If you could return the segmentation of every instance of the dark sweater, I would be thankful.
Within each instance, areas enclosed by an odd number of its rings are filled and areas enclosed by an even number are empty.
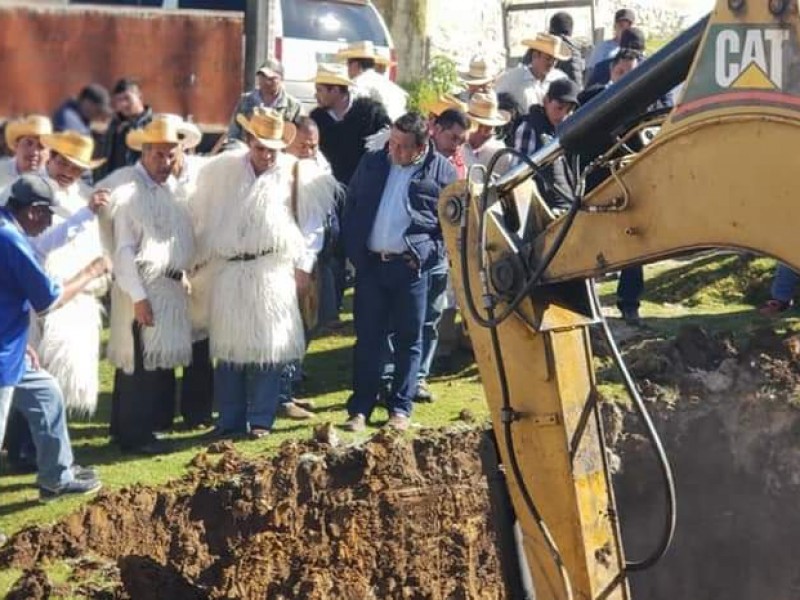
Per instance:
[[[320,134],[320,149],[331,165],[334,177],[341,183],[348,184],[361,158],[365,152],[365,138],[388,126],[391,122],[383,105],[369,98],[364,97],[356,99],[342,121],[335,121],[325,108],[318,107],[311,112],[310,116],[317,124]]]

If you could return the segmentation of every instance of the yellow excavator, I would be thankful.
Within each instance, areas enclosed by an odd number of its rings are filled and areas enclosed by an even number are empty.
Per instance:
[[[666,454],[602,315],[592,279],[612,271],[709,248],[732,248],[766,254],[800,269],[800,204],[795,176],[800,172],[800,23],[797,0],[718,0],[715,10],[577,111],[543,148],[500,177],[494,173],[494,161],[443,192],[440,213],[457,298],[467,324],[491,412],[498,468],[490,482],[505,579],[510,597],[543,600],[630,599],[629,574],[652,566],[667,550],[676,524],[675,490]],[[625,556],[604,444],[589,329],[599,325],[607,337],[629,393],[638,407],[662,468],[667,511],[662,534],[649,555],[632,560]],[[541,171],[557,160],[566,161],[575,177],[570,210],[554,216],[540,196]],[[653,102],[680,85],[679,100],[667,114],[647,111]],[[586,182],[600,173],[600,182],[587,192]],[[611,140],[598,149],[597,139]]]

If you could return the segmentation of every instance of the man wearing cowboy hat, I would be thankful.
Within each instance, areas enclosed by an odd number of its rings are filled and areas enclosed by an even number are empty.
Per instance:
[[[27,117],[11,121],[6,125],[5,138],[7,145],[15,156],[0,160],[0,189],[5,189],[24,173],[42,171],[47,159],[47,150],[41,143],[41,136],[52,133],[52,125],[48,117],[37,115],[31,115]]]
[[[305,352],[304,333],[298,298],[310,285],[311,260],[302,228],[298,223],[304,210],[320,215],[330,209],[334,197],[331,178],[311,197],[300,197],[306,192],[294,157],[283,152],[296,134],[296,125],[284,121],[279,112],[257,107],[250,118],[240,115],[236,118],[246,133],[247,149],[222,153],[201,170],[196,197],[193,203],[200,261],[208,265],[209,296],[208,315],[211,355],[215,359],[214,386],[220,414],[216,435],[262,437],[270,433],[276,416],[285,365],[301,359]],[[320,205],[312,211],[309,201],[319,201]]]
[[[497,93],[509,93],[520,107],[523,112],[527,112],[532,105],[541,105],[551,82],[567,77],[563,72],[555,68],[556,61],[569,59],[570,55],[561,38],[547,33],[539,33],[535,38],[522,40],[523,45],[530,48],[530,63],[506,70],[497,80],[495,88]]]
[[[375,69],[377,63],[386,61],[383,57],[377,53],[372,41],[362,41],[351,44],[336,55],[337,60],[346,62],[348,75],[355,85],[355,95],[369,97],[383,104],[390,119],[394,120],[406,112],[407,93],[387,77],[379,73]]]
[[[437,117],[447,110],[455,110],[463,113],[467,113],[467,103],[463,101],[451,94],[441,94],[434,99],[422,102],[420,107],[423,113],[428,116],[429,124],[432,130]]]
[[[103,160],[93,160],[94,140],[75,131],[42,135],[42,144],[51,152],[45,169],[55,190],[58,204],[54,218],[54,225],[68,220],[72,222],[69,239],[45,255],[44,267],[55,280],[68,280],[89,260],[103,253],[97,221],[93,218],[97,212],[108,203],[108,190],[93,191],[81,180],[82,173],[99,167]],[[72,412],[83,415],[92,415],[96,408],[98,388],[98,373],[102,306],[98,299],[106,292],[108,280],[98,279],[87,289],[60,310],[41,319],[38,324],[39,335],[36,346],[42,365],[60,382],[67,408]]]
[[[286,121],[295,122],[302,113],[302,105],[298,100],[286,92],[283,82],[284,70],[282,65],[278,60],[269,59],[256,71],[256,89],[242,95],[234,111],[227,133],[228,139],[244,141],[246,134],[236,118],[241,115],[249,118],[256,107],[270,108],[280,113]]]
[[[437,214],[438,197],[442,190],[456,179],[455,169],[430,143],[428,126],[425,118],[416,113],[409,113],[394,122],[386,149],[364,155],[348,187],[343,227],[343,237],[348,257],[357,270],[354,306],[356,341],[354,360],[353,393],[348,403],[349,418],[343,427],[352,431],[363,430],[375,407],[381,384],[386,336],[393,334],[394,370],[392,390],[386,401],[390,415],[388,426],[402,431],[409,427],[412,403],[417,391],[429,269],[440,262],[443,252],[442,236]]]
[[[141,153],[141,159],[133,166],[123,168],[102,184],[111,187],[114,271],[115,279],[112,289],[108,358],[117,368],[112,399],[111,432],[123,451],[150,454],[162,453],[166,447],[153,433],[170,428],[175,406],[175,367],[189,365],[192,358],[192,333],[185,273],[194,260],[194,238],[188,204],[173,176],[176,157],[187,140],[186,132],[175,118],[155,117],[146,127],[129,131],[126,141],[131,150]]]
[[[479,92],[486,93],[489,89],[491,84],[494,80],[496,75],[489,72],[488,66],[483,56],[474,56],[470,61],[467,71],[459,72],[459,77],[461,82],[466,88],[465,93],[462,97],[464,101],[468,101],[472,95]]]
[[[369,97],[356,97],[352,90],[354,82],[350,79],[342,66],[320,64],[315,79],[316,97],[318,105],[309,115],[316,122],[320,133],[320,148],[330,163],[335,177],[342,184],[347,185],[366,149],[365,144],[366,138],[391,124],[385,106]]]
[[[576,83],[569,79],[562,79],[551,84],[542,106],[532,106],[529,113],[519,125],[515,133],[515,147],[518,151],[531,155],[543,147],[556,133],[558,127],[579,105],[578,95],[580,91]],[[562,156],[554,163],[540,170],[541,178],[537,182],[541,195],[550,208],[557,211],[567,211],[570,207],[573,187],[569,181],[569,176],[565,160]]]
[[[474,165],[480,165],[487,167],[491,159],[497,152],[505,147],[504,143],[496,137],[497,128],[505,126],[509,121],[509,115],[504,111],[499,110],[497,96],[492,92],[487,93],[478,93],[472,96],[468,105],[467,116],[473,125],[463,149],[467,170]],[[507,155],[500,158],[495,166],[495,173],[499,175],[504,173],[509,167],[511,163],[511,157]]]

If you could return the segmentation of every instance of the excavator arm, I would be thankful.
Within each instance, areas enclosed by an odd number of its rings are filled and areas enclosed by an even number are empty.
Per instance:
[[[800,268],[800,207],[794,178],[800,171],[800,20],[796,0],[719,0],[713,12],[569,118],[555,140],[500,179],[473,169],[468,180],[449,187],[441,197],[440,214],[456,294],[471,338],[490,409],[499,458],[521,534],[521,547],[539,599],[629,599],[628,573],[650,565],[667,547],[663,543],[645,560],[630,562],[623,550],[600,419],[589,328],[603,321],[590,278],[623,268],[707,248],[739,248],[773,256]],[[598,134],[617,132],[626,120],[685,79],[680,99],[650,144],[637,153],[619,153],[623,145],[581,167],[576,160]],[[557,219],[544,205],[531,178],[537,169],[562,156],[585,173],[604,166],[611,174],[585,197],[578,186],[574,208]],[[670,538],[675,514],[666,519],[663,542]]]

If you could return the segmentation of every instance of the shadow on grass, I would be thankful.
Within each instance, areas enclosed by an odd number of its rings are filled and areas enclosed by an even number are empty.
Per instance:
[[[29,509],[40,504],[36,498],[33,498],[28,500],[15,502],[8,504],[0,505],[0,517],[11,515],[19,511]],[[4,488],[0,488],[0,490],[5,491]],[[33,490],[33,486],[24,486],[27,487],[31,487]]]

